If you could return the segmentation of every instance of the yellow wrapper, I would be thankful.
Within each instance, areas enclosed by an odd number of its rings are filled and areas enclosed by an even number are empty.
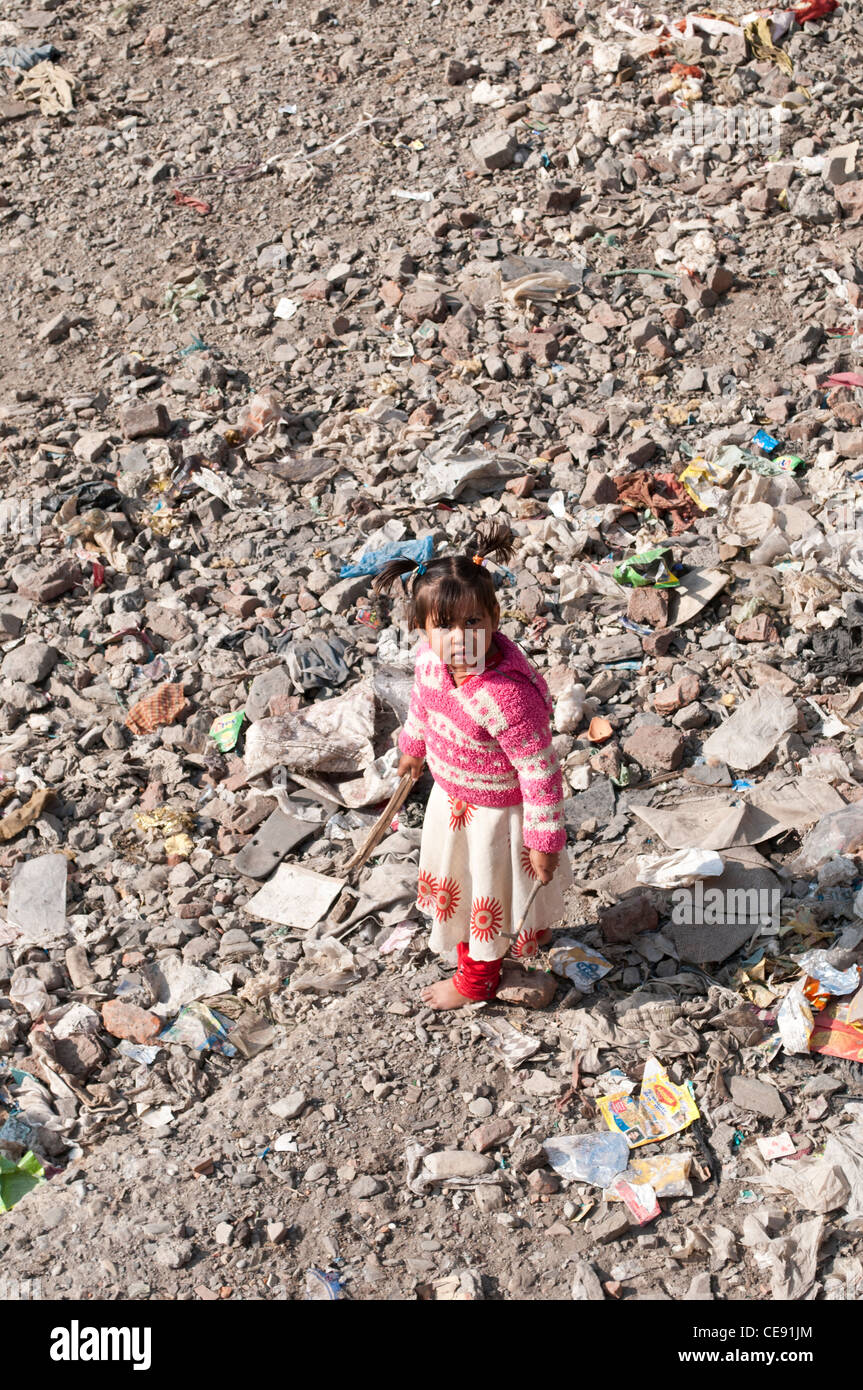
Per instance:
[[[672,1082],[662,1065],[653,1057],[646,1064],[640,1093],[637,1097],[620,1092],[599,1098],[597,1104],[610,1130],[622,1131],[630,1148],[662,1140],[688,1127],[700,1115],[689,1083],[679,1086]]]

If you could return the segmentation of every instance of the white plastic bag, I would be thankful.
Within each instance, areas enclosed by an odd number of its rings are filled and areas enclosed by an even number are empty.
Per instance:
[[[569,689],[564,691],[556,700],[554,714],[554,727],[556,732],[566,734],[574,733],[582,722],[586,692],[585,688],[581,683],[576,683]]]
[[[692,884],[698,879],[721,876],[724,869],[724,861],[716,851],[694,848],[681,850],[669,856],[642,855],[637,857],[637,883],[664,888],[673,888]]]

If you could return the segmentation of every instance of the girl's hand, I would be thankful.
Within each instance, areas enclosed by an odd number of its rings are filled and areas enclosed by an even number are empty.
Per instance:
[[[402,755],[398,765],[398,775],[400,779],[409,771],[414,782],[417,780],[421,774],[424,764],[425,759],[407,755]]]
[[[531,868],[542,884],[547,884],[551,881],[558,867],[559,853],[550,854],[532,848],[529,852]]]

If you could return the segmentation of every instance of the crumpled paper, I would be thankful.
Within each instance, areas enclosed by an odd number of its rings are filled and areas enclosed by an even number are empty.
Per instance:
[[[45,60],[34,65],[22,80],[18,90],[25,100],[38,101],[42,115],[54,115],[69,112],[74,108],[73,93],[79,84],[73,74],[58,64]]]
[[[736,770],[748,770],[758,766],[774,749],[784,734],[796,727],[797,709],[793,700],[780,694],[771,686],[760,688],[739,706],[730,718],[709,736],[702,748],[704,759],[717,758]]]

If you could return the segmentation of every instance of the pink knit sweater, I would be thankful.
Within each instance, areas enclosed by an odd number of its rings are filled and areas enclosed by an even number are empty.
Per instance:
[[[554,854],[565,846],[562,780],[550,733],[551,699],[545,682],[514,643],[498,632],[494,640],[503,654],[498,666],[470,678],[457,688],[448,667],[424,643],[419,650],[408,717],[399,739],[399,748],[405,754],[426,759],[435,780],[447,794],[477,806],[502,807],[524,803],[523,841],[526,847]]]

